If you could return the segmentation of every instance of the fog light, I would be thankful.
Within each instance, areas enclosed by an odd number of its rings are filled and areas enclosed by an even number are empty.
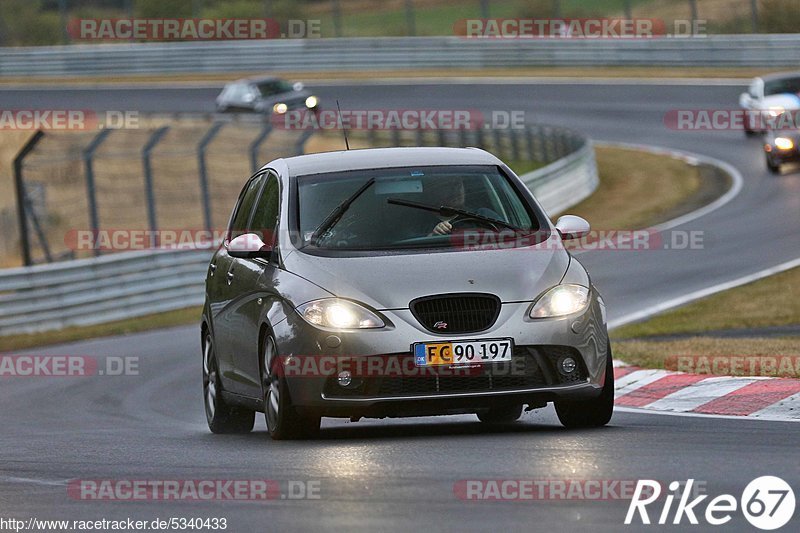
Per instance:
[[[352,376],[350,371],[343,371],[338,374],[338,384],[343,387],[347,387],[351,385],[352,381]]]
[[[560,360],[560,368],[562,372],[566,374],[570,374],[576,370],[577,364],[575,360],[571,357],[566,357]]]

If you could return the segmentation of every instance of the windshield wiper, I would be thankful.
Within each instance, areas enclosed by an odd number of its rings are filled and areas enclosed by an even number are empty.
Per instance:
[[[399,205],[428,211],[436,213],[442,216],[448,216],[459,215],[470,219],[477,220],[493,224],[497,224],[515,231],[527,231],[523,229],[501,220],[481,215],[480,214],[444,205],[438,207],[421,203],[391,198],[386,202],[394,205]]]
[[[359,197],[371,186],[376,182],[375,178],[371,178],[350,196],[337,206],[322,222],[314,231],[311,236],[309,242],[316,246],[321,236],[331,229],[342,217],[344,214],[355,201]]]

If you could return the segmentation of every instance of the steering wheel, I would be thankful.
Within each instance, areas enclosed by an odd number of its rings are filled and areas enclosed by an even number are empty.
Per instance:
[[[460,229],[471,229],[482,228],[491,230],[491,231],[499,233],[501,229],[496,224],[486,221],[461,215],[458,215],[450,221],[453,231]]]

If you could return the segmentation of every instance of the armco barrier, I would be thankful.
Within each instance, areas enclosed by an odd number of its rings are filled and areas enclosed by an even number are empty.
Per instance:
[[[456,37],[425,37],[306,39],[162,43],[88,44],[66,46],[5,48],[0,53],[0,77],[21,76],[66,76],[144,74],[202,72],[341,71],[408,69],[435,71],[450,69],[513,68],[547,66],[721,66],[786,67],[799,65],[800,34],[717,35],[702,37],[635,39],[471,39]]]
[[[0,335],[36,332],[95,324],[188,307],[202,304],[204,297],[204,279],[211,253],[206,250],[190,251],[128,252],[95,258],[9,269],[0,271]]]
[[[0,336],[19,333],[33,333],[70,327],[96,324],[203,304],[204,297],[204,281],[211,253],[207,250],[184,251],[128,252],[93,258],[2,270],[0,274]],[[594,191],[598,184],[598,179],[594,151],[591,142],[575,133],[558,130],[558,135],[564,146],[572,146],[577,150],[533,172],[522,175],[521,179],[533,191],[548,214],[553,215],[579,202]]]

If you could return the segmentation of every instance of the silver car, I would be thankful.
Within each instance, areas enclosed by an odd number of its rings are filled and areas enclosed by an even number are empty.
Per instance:
[[[274,77],[261,77],[237,80],[226,85],[216,99],[216,108],[218,112],[242,111],[268,114],[281,115],[291,110],[307,110],[313,112],[318,111],[319,99],[308,90],[299,82],[293,83]]]
[[[274,439],[308,437],[320,430],[320,417],[394,417],[473,413],[486,423],[508,423],[520,418],[523,407],[535,409],[554,401],[559,419],[566,427],[590,427],[606,425],[613,411],[613,374],[604,303],[583,266],[565,250],[562,241],[588,234],[589,224],[579,217],[563,216],[554,226],[519,178],[495,156],[475,148],[389,148],[306,155],[272,161],[246,182],[231,216],[227,237],[210,261],[201,329],[205,409],[210,429],[216,433],[251,431],[256,411],[265,412],[268,430]]]

